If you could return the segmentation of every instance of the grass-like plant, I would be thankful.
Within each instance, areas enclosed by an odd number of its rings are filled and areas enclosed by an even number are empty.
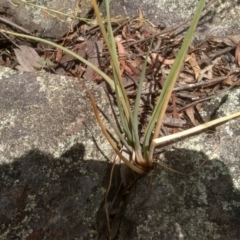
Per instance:
[[[122,143],[129,152],[132,159],[128,159],[121,153],[116,144],[104,126],[98,111],[97,105],[92,95],[89,90],[87,90],[93,107],[94,113],[103,133],[116,153],[124,163],[134,171],[140,174],[143,174],[152,168],[154,162],[153,155],[155,147],[166,141],[196,133],[197,132],[230,119],[240,116],[240,112],[212,121],[182,132],[165,137],[159,139],[159,135],[166,109],[173,90],[174,86],[179,74],[189,46],[191,42],[197,25],[206,1],[204,0],[200,0],[194,16],[175,61],[167,78],[154,110],[145,130],[142,143],[140,140],[138,125],[139,125],[138,118],[139,105],[141,96],[142,87],[145,76],[147,62],[147,58],[151,49],[151,45],[154,39],[152,39],[148,52],[146,55],[139,82],[134,106],[132,110],[125,90],[122,81],[122,75],[117,51],[112,29],[110,16],[109,1],[105,0],[106,4],[107,20],[107,27],[103,23],[96,0],[91,0],[101,31],[103,38],[108,50],[112,67],[113,75],[113,80],[102,71],[92,64],[75,53],[62,46],[41,38],[11,32],[0,29],[0,31],[17,36],[27,38],[45,43],[62,50],[78,59],[98,73],[110,86],[116,92],[116,100],[121,123],[121,130],[119,130],[116,124],[112,121],[110,122],[116,134]]]
[[[148,55],[151,47],[151,42],[148,53],[146,56],[139,82],[138,89],[133,110],[131,111],[129,102],[124,88],[122,82],[120,67],[116,50],[115,42],[110,21],[110,13],[108,1],[106,1],[107,23],[107,32],[102,22],[100,14],[95,0],[92,0],[92,4],[105,42],[109,51],[113,68],[114,80],[117,102],[122,127],[124,132],[123,137],[120,133],[116,132],[124,145],[131,153],[132,159],[129,159],[133,164],[138,166],[142,170],[152,169],[154,148],[163,142],[159,135],[163,120],[174,86],[179,74],[189,46],[191,42],[203,9],[205,4],[205,0],[200,0],[200,1],[188,31],[184,39],[183,43],[164,85],[144,134],[143,138],[143,142],[141,145],[140,140],[138,126],[138,113],[142,88],[143,82],[144,81]],[[185,136],[213,125],[240,115],[238,112],[237,114],[216,120],[196,127],[178,134],[170,135],[174,138]],[[104,127],[99,117],[99,124],[104,131],[105,136],[112,141],[107,133],[105,132]],[[98,115],[95,103],[92,98],[92,104],[95,110],[95,115]],[[126,161],[122,155],[118,153],[119,156],[125,163]]]

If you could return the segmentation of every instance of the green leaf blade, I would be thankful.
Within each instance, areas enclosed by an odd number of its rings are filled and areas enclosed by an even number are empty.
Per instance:
[[[190,26],[184,39],[183,43],[174,63],[167,78],[165,83],[161,94],[158,100],[155,108],[146,130],[144,137],[143,146],[144,156],[151,159],[153,154],[153,150],[151,146],[149,150],[150,141],[152,134],[152,132],[156,124],[155,133],[154,131],[153,140],[159,136],[160,129],[162,125],[163,118],[173,89],[179,74],[189,46],[190,45],[197,25],[204,7],[206,0],[201,0],[198,6]],[[157,120],[157,125],[156,122]]]

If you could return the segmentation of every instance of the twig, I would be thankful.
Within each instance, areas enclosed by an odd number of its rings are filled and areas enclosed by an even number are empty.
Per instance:
[[[214,78],[210,80],[200,81],[202,82],[191,84],[180,86],[174,88],[173,91],[177,92],[178,91],[186,90],[199,87],[210,84],[218,83],[224,80],[232,74],[235,73],[239,72],[240,70],[239,68],[232,70],[226,75],[226,76]],[[163,90],[159,90],[155,92],[143,92],[142,95],[156,94],[160,94],[162,91]]]
[[[172,90],[175,91],[179,91],[195,88],[210,84],[218,83],[224,80],[228,77],[235,72],[237,72],[240,70],[238,69],[237,71],[233,70],[235,71],[230,71],[226,76],[214,78],[210,80],[207,80],[192,84],[185,85],[183,86],[176,87]]]
[[[12,42],[12,44],[16,46],[18,49],[19,47],[19,45],[12,40],[10,40],[12,39],[8,37],[5,33],[1,32],[2,35],[11,42]]]
[[[135,17],[130,17],[132,18],[128,19],[122,23],[117,27],[113,30],[113,34],[114,34],[121,28],[127,24],[134,19],[138,17],[137,16],[133,16]]]
[[[217,96],[218,95],[222,94],[222,93],[227,91],[234,87],[236,85],[240,82],[240,80],[239,80],[236,82],[231,86],[216,94],[214,94],[212,95],[201,99],[187,105],[186,105],[178,110],[180,112],[181,112],[190,107],[194,106],[199,103],[209,100],[212,98]]]
[[[215,58],[221,55],[234,49],[235,48],[237,47],[235,46],[233,47],[228,47],[222,50],[217,52],[217,53],[210,55],[210,57],[209,61],[211,61]]]
[[[18,29],[27,34],[32,35],[29,31],[22,27],[14,23],[8,19],[4,18],[0,16],[0,21],[12,26],[13,27],[17,28]]]

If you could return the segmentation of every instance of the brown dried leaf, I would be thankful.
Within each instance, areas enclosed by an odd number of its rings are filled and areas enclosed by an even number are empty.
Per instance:
[[[158,61],[164,64],[168,65],[172,65],[173,64],[175,59],[166,59],[159,55],[160,54],[155,53],[151,53],[152,58],[155,59],[158,57]]]
[[[9,57],[7,57],[5,62],[5,66],[8,67],[12,66],[11,65],[11,61]]]
[[[234,83],[232,80],[232,78],[235,76],[231,75],[227,77],[223,82],[223,84],[232,86]]]
[[[141,71],[137,68],[132,65],[133,64],[128,62],[128,66],[134,74],[139,75],[141,74]]]
[[[238,44],[240,40],[240,35],[231,35],[227,37],[235,44]]]
[[[125,39],[129,39],[128,38],[127,35],[128,37],[127,30],[127,26],[124,26],[122,30],[122,35]]]
[[[98,56],[99,58],[102,54],[103,46],[103,41],[101,40],[94,42],[89,40],[89,41],[86,42],[86,46],[88,58],[88,61],[92,63],[93,65],[98,66],[99,66],[99,61]],[[86,74],[85,72],[84,78],[88,80],[95,81],[95,80],[97,81],[101,80],[98,76],[95,71],[91,70],[93,69],[89,67],[87,67]]]
[[[176,104],[176,100],[175,91],[172,96],[172,100],[173,110],[173,118],[178,119],[179,117],[179,116]],[[173,131],[173,133],[177,133],[178,132],[178,128],[174,128]]]
[[[118,56],[121,67],[121,72],[125,71],[124,70],[128,72],[131,75],[133,75],[133,73],[131,69],[132,68],[129,68],[126,64],[126,55],[124,47],[121,42],[120,38],[118,36],[117,38],[116,36],[115,41],[117,45],[118,51],[118,55],[120,56]]]
[[[136,68],[139,67],[142,62],[142,58],[140,57],[136,57],[132,62],[131,60],[131,65]]]
[[[63,53],[64,52],[60,49],[57,49],[56,58],[57,63],[58,62],[62,59]]]
[[[15,49],[14,50],[17,60],[20,65],[16,67],[18,70],[30,72],[35,72],[36,70],[36,68],[40,68],[43,66],[37,62],[40,58],[40,57],[36,51],[32,48],[24,45],[20,45],[19,47],[20,49],[17,48]]]
[[[187,115],[191,121],[194,126],[197,126],[198,124],[194,116],[195,111],[193,107],[190,107],[185,110],[185,111]]]
[[[239,41],[236,48],[235,53],[235,60],[239,67],[240,65],[240,41]]]
[[[234,81],[232,80],[237,76],[231,75],[227,77],[223,82],[223,84],[230,86],[234,85],[239,86],[240,86],[240,81],[237,82],[237,83]]]
[[[86,42],[82,42],[82,43],[77,44],[73,47],[72,51],[76,52],[79,56],[84,57],[85,57],[87,49],[87,44]],[[73,60],[74,60],[74,57],[68,54],[64,54],[60,61],[61,64],[64,64]]]
[[[138,14],[139,16],[138,21],[139,19],[138,25],[134,28],[136,29],[140,29],[143,25],[144,20],[143,17],[143,13],[141,8],[138,8]]]
[[[195,82],[195,78],[193,74],[188,72],[189,71],[185,71],[181,73],[180,72],[178,82],[182,84],[191,83]]]
[[[199,111],[202,107],[202,103],[198,103],[197,105],[196,103],[196,109]]]
[[[222,45],[224,44],[228,46],[232,46],[233,47],[237,45],[240,40],[240,35],[230,35],[232,36],[222,37],[214,37],[210,39],[210,42],[214,43],[220,45],[218,44]]]
[[[190,54],[192,55],[187,55],[187,60],[191,66],[193,70],[195,75],[195,79],[197,79],[199,77],[201,70],[196,60],[196,57],[194,53]]]

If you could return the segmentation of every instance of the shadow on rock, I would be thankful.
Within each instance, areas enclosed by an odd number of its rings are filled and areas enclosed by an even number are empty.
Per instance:
[[[25,239],[29,240],[52,239],[98,239],[103,234],[99,232],[101,224],[105,222],[106,217],[104,210],[99,218],[99,208],[103,202],[105,190],[102,186],[108,186],[110,166],[106,163],[94,160],[84,160],[84,154],[85,150],[83,144],[77,144],[57,158],[36,149],[30,151],[10,164],[4,164],[0,166],[0,222],[1,226],[0,233],[0,239]],[[217,159],[208,160],[198,173],[191,176],[184,176],[171,172],[159,167],[140,179],[130,191],[126,200],[127,206],[121,215],[120,225],[116,239],[198,239],[204,240],[212,239],[229,240],[238,239],[240,232],[240,193],[235,187],[227,166],[221,161]],[[190,151],[183,148],[165,153],[164,164],[182,172],[191,172],[207,158],[203,152]],[[114,175],[113,186],[116,177],[118,184],[120,176]],[[151,185],[151,190],[149,196],[148,194]]]
[[[0,164],[0,239],[25,239],[29,240],[52,239],[76,239],[76,237],[81,237],[81,239],[97,239],[95,228],[95,215],[104,197],[104,191],[101,186],[107,165],[106,162],[100,162],[96,160],[84,160],[84,146],[81,144],[76,144],[59,158],[55,158],[51,155],[42,152],[36,149],[30,151],[10,164]]]
[[[159,167],[140,180],[131,194],[130,200],[120,227],[119,239],[194,239],[205,240],[213,239],[228,240],[239,239],[240,231],[240,193],[235,187],[231,176],[227,166],[221,161],[217,159],[213,159],[208,161],[196,174],[189,176],[183,176],[169,171]],[[179,171],[187,173],[191,172],[204,161],[207,157],[204,153],[182,149],[166,152],[164,163],[173,168]],[[146,199],[150,185],[152,182],[150,195]]]

